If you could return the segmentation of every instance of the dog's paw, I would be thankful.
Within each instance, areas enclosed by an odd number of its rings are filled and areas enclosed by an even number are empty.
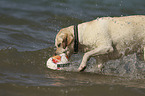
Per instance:
[[[86,68],[86,66],[80,66],[78,69],[79,72],[81,72],[85,70]]]

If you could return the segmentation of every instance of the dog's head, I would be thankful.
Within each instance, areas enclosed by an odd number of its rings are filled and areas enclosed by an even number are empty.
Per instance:
[[[55,41],[55,45],[57,49],[56,50],[55,54],[67,53],[65,54],[68,56],[69,56],[73,53],[74,47],[74,41],[73,43],[74,39],[73,28],[72,26],[70,27],[64,28],[59,31],[59,32],[56,36]]]

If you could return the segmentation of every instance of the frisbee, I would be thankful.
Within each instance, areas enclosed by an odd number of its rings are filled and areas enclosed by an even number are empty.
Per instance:
[[[55,70],[59,70],[65,67],[68,67],[70,63],[69,64],[68,57],[66,56],[67,55],[63,53],[63,54],[58,55],[51,57],[47,60],[47,62],[46,66],[51,69]]]

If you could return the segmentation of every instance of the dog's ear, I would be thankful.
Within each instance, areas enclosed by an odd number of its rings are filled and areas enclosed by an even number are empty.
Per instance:
[[[68,46],[70,45],[73,40],[73,36],[70,34],[67,34],[63,35],[63,40],[62,44],[64,49]]]
[[[71,44],[73,40],[73,35],[72,34],[68,34],[67,37],[67,46]]]

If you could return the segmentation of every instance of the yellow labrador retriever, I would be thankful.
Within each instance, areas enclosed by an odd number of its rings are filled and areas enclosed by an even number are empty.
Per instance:
[[[78,69],[79,71],[83,71],[86,67],[87,63],[87,61],[90,57],[95,56],[98,63],[98,67],[102,68],[101,67],[101,64],[106,61],[111,59],[118,58],[121,56],[128,55],[126,54],[137,52],[142,52],[142,54],[145,50],[145,16],[143,15],[137,15],[133,16],[115,17],[106,17],[98,18],[95,20],[88,22],[83,23],[76,26],[72,26],[65,28],[61,29],[57,35],[55,41],[55,46],[57,47],[56,54],[66,53],[69,56],[74,53],[75,50],[76,52],[82,48],[85,53],[79,68]],[[145,59],[145,53],[144,55],[144,61]]]

